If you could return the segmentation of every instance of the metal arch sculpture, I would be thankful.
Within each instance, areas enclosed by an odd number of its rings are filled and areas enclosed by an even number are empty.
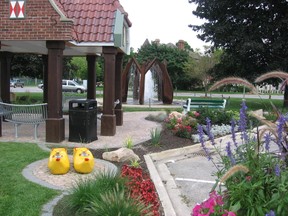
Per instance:
[[[133,66],[134,68],[135,75],[133,93],[133,99],[134,97],[134,89],[138,88],[139,84],[139,82],[135,82],[138,80],[135,80],[140,78],[141,70],[141,66],[138,63],[136,59],[133,56],[128,62],[126,65],[122,74],[122,102],[127,102],[128,92],[128,87],[131,74],[130,71]],[[138,76],[139,78],[137,78]]]
[[[133,99],[139,100],[139,104],[144,104],[145,81],[145,77],[146,73],[150,70],[156,75],[158,84],[158,88],[157,92],[158,100],[163,102],[163,104],[171,104],[173,101],[173,88],[171,80],[166,67],[167,63],[165,62],[161,62],[155,58],[153,60],[142,65],[141,66],[133,56],[126,65],[122,74],[122,102],[127,102],[128,92],[128,88],[130,77],[132,72],[134,72],[133,91]]]

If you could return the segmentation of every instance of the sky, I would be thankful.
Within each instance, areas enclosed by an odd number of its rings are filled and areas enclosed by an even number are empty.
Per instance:
[[[196,9],[196,5],[188,3],[188,0],[119,0],[124,9],[128,13],[128,17],[132,23],[132,27],[130,29],[130,46],[136,51],[139,49],[146,39],[148,39],[150,43],[156,39],[160,39],[160,42],[165,44],[170,43],[176,44],[180,39],[185,41],[194,49],[198,49],[202,50],[205,43],[196,37],[197,33],[187,26],[190,24],[201,24],[204,22],[192,14],[192,11]]]

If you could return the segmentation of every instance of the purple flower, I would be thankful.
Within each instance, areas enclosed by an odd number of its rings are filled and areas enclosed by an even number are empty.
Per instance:
[[[236,123],[234,119],[232,119],[231,122],[231,129],[232,139],[235,146],[237,149],[238,145],[236,139],[236,133],[235,129]]]
[[[248,141],[248,135],[246,130],[247,126],[247,118],[246,113],[247,107],[245,102],[244,99],[241,105],[240,114],[239,125],[239,129],[241,133],[241,139],[246,142]]]
[[[264,215],[267,216],[276,216],[275,212],[272,210],[270,210],[270,212]]]
[[[270,148],[271,134],[270,133],[266,133],[264,136],[264,138],[265,150],[269,152]]]
[[[279,177],[281,173],[280,167],[279,164],[276,164],[274,168],[275,174],[275,175]]]
[[[283,135],[285,123],[285,119],[283,115],[281,115],[278,121],[277,128],[277,133],[278,137],[277,140],[277,144],[279,148],[280,151],[282,151],[282,145],[281,145],[283,141]]]
[[[228,156],[230,160],[232,165],[235,165],[236,163],[233,155],[231,149],[231,142],[227,142],[226,148],[227,156]]]
[[[211,121],[207,116],[206,121],[206,128],[208,136],[213,146],[214,144],[215,146],[214,136],[211,132]]]
[[[199,124],[197,127],[197,129],[199,137],[200,142],[202,147],[205,152],[208,159],[208,160],[212,160],[211,155],[210,157],[210,153],[207,147],[205,146],[204,135],[203,127]]]

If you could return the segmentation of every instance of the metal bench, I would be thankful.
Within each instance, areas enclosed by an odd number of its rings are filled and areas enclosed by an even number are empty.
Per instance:
[[[27,105],[13,104],[5,103],[1,101],[0,102],[0,112],[1,116],[3,116],[5,120],[14,124],[15,128],[15,137],[18,138],[18,127],[22,124],[34,125],[34,137],[36,140],[38,136],[37,129],[40,123],[44,123],[47,118],[47,103],[39,104]]]
[[[192,109],[198,109],[204,107],[213,108],[224,109],[226,105],[226,99],[199,99],[201,98],[194,99],[189,98],[183,106],[183,113],[185,114],[191,110]]]

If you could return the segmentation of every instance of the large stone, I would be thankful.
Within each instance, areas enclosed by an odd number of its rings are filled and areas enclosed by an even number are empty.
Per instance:
[[[120,149],[113,151],[109,152],[105,152],[102,154],[102,158],[105,160],[109,161],[122,162],[139,161],[140,159],[133,151],[132,149],[124,148],[120,148]]]
[[[184,115],[183,114],[179,112],[175,111],[174,111],[169,114],[169,118],[174,118],[172,117],[180,118]]]
[[[252,113],[262,119],[265,119],[263,109],[259,109],[259,110],[252,111]]]

